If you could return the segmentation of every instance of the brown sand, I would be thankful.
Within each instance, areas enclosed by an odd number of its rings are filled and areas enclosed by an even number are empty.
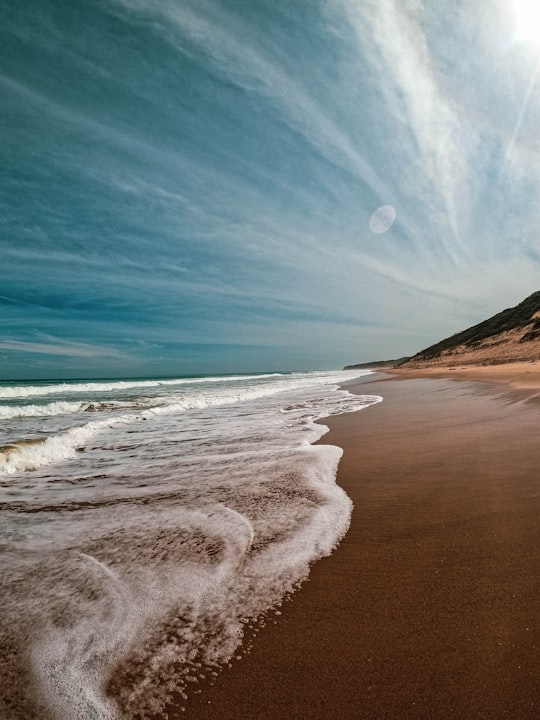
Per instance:
[[[322,440],[345,448],[337,479],[355,502],[351,529],[333,555],[315,564],[308,582],[283,608],[283,614],[264,627],[254,641],[251,653],[220,674],[214,684],[188,700],[185,712],[169,707],[169,718],[256,720],[409,720],[514,720],[540,718],[540,476],[539,405],[525,396],[536,394],[495,384],[420,378],[403,381],[378,375],[355,386],[357,392],[383,395],[384,402],[360,412],[331,419],[331,432]]]
[[[487,381],[505,384],[515,389],[535,390],[540,396],[540,361],[528,361],[499,364],[483,365],[477,363],[445,366],[436,366],[421,368],[400,368],[388,370],[395,376],[405,379],[424,377],[432,377]]]

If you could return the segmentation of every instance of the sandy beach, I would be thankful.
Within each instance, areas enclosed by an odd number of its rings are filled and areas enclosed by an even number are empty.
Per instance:
[[[339,445],[345,450],[337,478],[355,505],[350,531],[333,554],[314,565],[308,582],[244,646],[238,658],[199,693],[168,708],[169,718],[222,719],[388,719],[531,720],[540,716],[540,576],[539,407],[534,397],[540,390],[539,368],[520,363],[518,369],[460,369],[457,383],[451,371],[402,371],[399,375],[377,374],[355,384],[355,392],[383,395],[385,401],[361,412],[335,417],[328,423],[331,429],[322,442]]]

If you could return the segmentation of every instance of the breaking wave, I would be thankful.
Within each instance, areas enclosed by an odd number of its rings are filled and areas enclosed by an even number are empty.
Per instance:
[[[102,382],[59,383],[48,385],[19,385],[15,386],[11,385],[0,386],[0,399],[22,398],[55,394],[71,393],[121,392],[125,390],[150,388],[171,387],[184,385],[232,382],[270,378],[281,377],[283,373],[270,373],[262,375],[234,376],[221,376],[202,378],[191,378],[144,380],[133,380]]]

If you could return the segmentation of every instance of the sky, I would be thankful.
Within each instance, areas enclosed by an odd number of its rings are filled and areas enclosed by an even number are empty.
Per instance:
[[[147,376],[338,368],[344,365],[409,355],[515,304],[540,287],[540,10],[528,0],[239,0],[10,0],[0,6],[0,379]]]

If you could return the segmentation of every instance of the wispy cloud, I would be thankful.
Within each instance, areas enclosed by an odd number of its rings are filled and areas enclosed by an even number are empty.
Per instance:
[[[460,226],[468,191],[468,156],[472,155],[474,139],[469,128],[465,128],[451,97],[447,96],[443,85],[434,65],[431,50],[426,40],[421,21],[424,11],[422,3],[387,0],[359,3],[348,0],[335,0],[335,4],[342,7],[348,18],[383,93],[396,131],[409,154],[409,167],[402,179],[402,190],[415,197],[415,203],[425,203],[432,218],[442,231],[437,238],[455,265],[459,265],[467,261],[468,249]],[[451,231],[450,236],[446,231],[445,224]]]
[[[288,73],[275,58],[268,56],[261,47],[255,47],[250,41],[249,27],[243,27],[237,16],[231,30],[231,16],[218,9],[215,4],[207,2],[184,2],[180,4],[171,0],[162,0],[158,4],[147,0],[116,0],[117,5],[147,21],[151,18],[152,26],[170,43],[186,52],[190,52],[190,47],[203,52],[223,77],[250,92],[258,93],[271,101],[280,111],[284,120],[306,139],[315,149],[327,158],[362,179],[379,198],[387,197],[391,194],[385,183],[354,144],[345,129],[339,126],[325,110],[324,106],[310,94],[306,86]]]
[[[73,358],[117,358],[121,356],[118,350],[114,348],[107,348],[89,344],[58,340],[54,342],[35,342],[12,340],[0,340],[0,351],[12,351],[20,353],[27,353],[45,355],[55,355]]]

